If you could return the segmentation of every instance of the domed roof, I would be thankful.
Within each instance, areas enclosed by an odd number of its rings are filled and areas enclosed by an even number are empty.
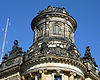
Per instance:
[[[74,31],[75,31],[77,27],[77,23],[75,19],[71,16],[69,14],[65,9],[64,7],[60,8],[56,7],[51,7],[49,4],[48,8],[44,9],[43,10],[38,12],[38,15],[34,18],[33,19],[31,23],[31,27],[33,31],[34,29],[34,28],[39,21],[43,19],[48,17],[49,16],[53,16],[58,17],[56,16],[61,17],[67,19],[69,21],[71,21],[69,22],[73,25]]]

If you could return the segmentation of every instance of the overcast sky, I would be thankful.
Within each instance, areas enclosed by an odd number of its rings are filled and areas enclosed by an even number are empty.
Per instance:
[[[84,55],[86,49],[85,48],[86,46],[90,46],[92,57],[94,58],[98,66],[99,64],[99,71],[100,69],[100,34],[100,0],[0,0],[0,54],[2,50],[2,49],[4,34],[5,29],[8,16],[10,20],[7,33],[6,41],[5,46],[4,53],[8,53],[12,48],[14,39],[19,41],[19,46],[23,48],[23,51],[27,51],[28,48],[32,45],[33,41],[33,33],[31,29],[31,22],[33,18],[37,15],[38,11],[43,10],[43,9],[48,7],[48,5],[50,5],[56,7],[60,7],[64,6],[71,16],[73,16],[77,22],[77,28],[75,34],[75,44],[77,47],[81,55],[81,56],[85,56]]]

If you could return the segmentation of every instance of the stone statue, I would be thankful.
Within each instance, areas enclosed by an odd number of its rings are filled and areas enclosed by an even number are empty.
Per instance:
[[[86,48],[85,55],[83,58],[85,62],[86,60],[96,67],[98,67],[98,66],[94,60],[95,59],[91,57],[90,49],[88,45]]]
[[[51,10],[52,8],[50,4],[48,7],[48,10]]]
[[[18,40],[15,40],[14,42],[14,46],[12,47],[12,51],[9,51],[10,55],[18,53],[25,53],[23,52],[21,47],[18,47]]]
[[[8,54],[6,52],[5,55],[2,59],[6,60],[7,58],[8,60]]]
[[[91,58],[91,55],[89,46],[86,47],[85,57],[90,58]]]
[[[92,61],[95,67],[99,67],[98,66],[95,61],[93,57],[92,60]]]

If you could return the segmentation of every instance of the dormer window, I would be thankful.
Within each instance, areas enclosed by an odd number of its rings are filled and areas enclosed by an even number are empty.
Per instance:
[[[54,23],[56,24],[53,24],[53,34],[60,35],[61,33],[61,27],[58,23]]]

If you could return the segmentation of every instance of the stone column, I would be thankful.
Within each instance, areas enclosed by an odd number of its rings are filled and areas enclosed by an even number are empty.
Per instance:
[[[65,37],[65,22],[64,24],[64,39]]]
[[[66,23],[66,31],[65,32],[67,37],[69,38],[69,27]]]
[[[45,78],[44,71],[41,75],[41,80],[45,80]]]
[[[62,75],[62,80],[69,80],[67,75]]]
[[[26,77],[22,76],[22,80],[25,80],[25,78]]]
[[[54,80],[54,73],[52,73],[52,80]]]
[[[29,74],[31,78],[33,77],[32,73]]]
[[[46,36],[49,37],[49,24],[51,23],[47,22],[46,23]]]
[[[87,78],[84,80],[91,80],[93,79]]]
[[[35,80],[38,80],[36,74],[35,76]]]
[[[70,72],[70,75],[69,80],[74,80],[74,76],[76,76],[76,73]]]
[[[45,76],[44,71],[40,70],[39,72],[41,75],[41,80],[45,80]]]
[[[74,80],[74,76],[72,74],[70,77],[70,80]]]
[[[37,37],[36,35],[36,41],[38,37],[38,30],[36,28],[36,33]]]

